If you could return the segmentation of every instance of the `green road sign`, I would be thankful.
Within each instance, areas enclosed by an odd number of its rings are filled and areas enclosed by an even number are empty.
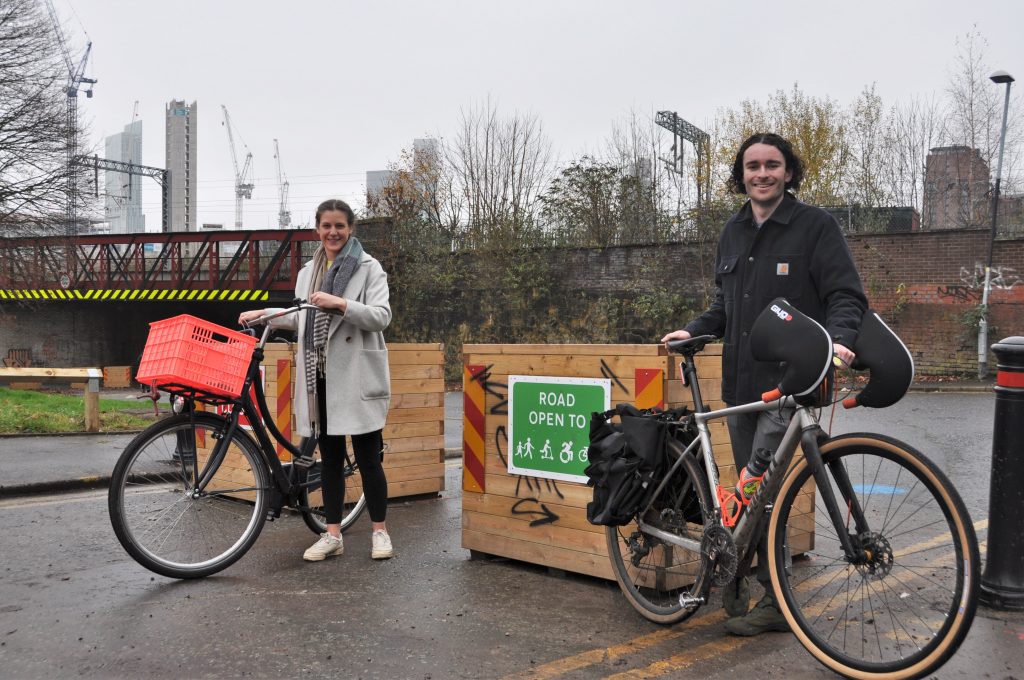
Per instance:
[[[586,453],[589,442],[589,426],[592,412],[609,410],[611,390],[611,381],[607,379],[528,376],[509,376],[508,469],[510,473],[575,482],[586,483],[588,478],[582,472],[589,465]]]

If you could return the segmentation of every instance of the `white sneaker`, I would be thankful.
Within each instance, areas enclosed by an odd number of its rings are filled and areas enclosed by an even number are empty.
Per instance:
[[[303,553],[303,559],[307,561],[321,561],[330,556],[341,555],[344,550],[343,539],[340,537],[336,538],[325,532],[321,534],[320,539]]]
[[[371,541],[372,545],[371,556],[372,559],[388,559],[394,556],[394,552],[391,540],[388,534],[385,530],[376,530],[372,532]]]

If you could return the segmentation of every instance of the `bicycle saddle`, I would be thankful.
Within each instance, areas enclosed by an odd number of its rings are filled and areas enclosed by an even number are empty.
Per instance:
[[[718,339],[715,335],[701,335],[682,340],[674,340],[666,343],[667,349],[671,352],[678,353],[690,357],[703,350],[705,345]]]
[[[832,341],[827,331],[818,323],[798,310],[784,298],[779,297],[773,300],[757,318],[750,332],[751,353],[756,360],[784,362],[784,373],[776,388],[761,395],[765,402],[773,401],[784,396],[794,396],[800,404],[811,396],[828,378],[833,367],[832,360],[833,350]]]
[[[912,356],[907,348],[898,337],[873,310],[869,310],[863,315],[857,340],[853,349],[856,356],[851,368],[870,371],[868,385],[857,394],[844,400],[843,407],[848,408],[859,406],[882,408],[898,402],[908,390],[914,375],[914,366]]]

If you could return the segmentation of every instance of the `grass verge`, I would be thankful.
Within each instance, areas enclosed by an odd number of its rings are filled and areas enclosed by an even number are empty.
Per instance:
[[[48,392],[16,390],[0,387],[0,434],[22,434],[26,433],[53,434],[85,431],[84,414],[84,397]],[[143,429],[153,422],[155,417],[143,415],[146,410],[137,405],[120,400],[100,399],[100,431],[105,432],[127,431]]]

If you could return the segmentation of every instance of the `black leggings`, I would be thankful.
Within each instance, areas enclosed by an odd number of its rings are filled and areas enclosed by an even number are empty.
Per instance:
[[[378,430],[363,434],[350,435],[355,459],[361,479],[371,522],[385,522],[387,506],[387,480],[382,466],[383,452],[382,430]],[[343,471],[346,452],[345,435],[329,435],[321,433],[318,438],[322,462],[322,489],[327,524],[337,524],[341,521],[344,496],[344,480]],[[321,429],[326,429],[325,383],[322,377],[317,379],[319,421]]]

